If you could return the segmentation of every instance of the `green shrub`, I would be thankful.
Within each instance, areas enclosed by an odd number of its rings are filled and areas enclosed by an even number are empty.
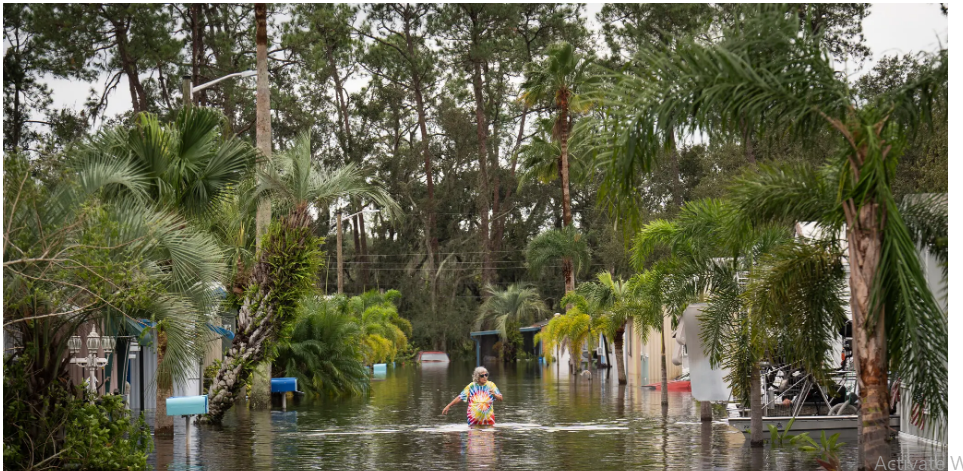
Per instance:
[[[153,450],[151,432],[142,414],[135,422],[119,396],[108,395],[88,403],[84,389],[55,382],[43,392],[31,393],[28,386],[29,376],[25,368],[31,361],[25,356],[4,359],[3,396],[3,463],[5,469],[19,469],[75,467],[81,469],[147,469],[147,455]]]

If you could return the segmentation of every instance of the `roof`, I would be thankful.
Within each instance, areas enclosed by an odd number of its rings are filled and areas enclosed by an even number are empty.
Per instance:
[[[498,335],[500,331],[496,330],[489,330],[485,331],[481,331],[471,332],[470,335],[472,337],[480,336],[493,335]]]
[[[546,320],[535,324],[531,326],[523,327],[519,328],[519,331],[524,333],[531,332],[538,332],[550,321]],[[470,335],[472,337],[477,337],[491,335],[498,335],[500,331],[496,330],[488,330],[484,331],[479,331],[471,332]]]

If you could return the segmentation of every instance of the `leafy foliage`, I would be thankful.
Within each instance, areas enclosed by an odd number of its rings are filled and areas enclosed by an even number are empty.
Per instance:
[[[4,467],[8,469],[28,469],[66,467],[74,466],[83,469],[147,469],[147,456],[154,449],[151,432],[142,415],[135,421],[120,396],[106,395],[94,402],[88,401],[83,389],[69,391],[60,383],[51,384],[36,397],[37,393],[29,383],[29,371],[32,361],[25,355],[4,358]]]
[[[303,390],[317,396],[332,396],[361,394],[366,393],[370,382],[362,361],[361,329],[353,317],[334,309],[330,302],[308,297],[301,304],[302,314],[294,328],[290,338],[280,345],[274,364],[278,375],[297,378]]]
[[[475,330],[482,330],[487,325],[494,326],[503,341],[508,338],[509,330],[506,326],[510,323],[516,326],[527,326],[540,320],[547,314],[548,310],[538,293],[534,288],[512,284],[504,290],[498,290],[490,285],[486,287],[488,297],[482,304],[475,322]],[[512,328],[511,332],[517,330]]]

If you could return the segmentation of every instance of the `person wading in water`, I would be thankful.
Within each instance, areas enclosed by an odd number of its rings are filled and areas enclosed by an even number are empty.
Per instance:
[[[488,379],[489,373],[485,367],[477,367],[473,373],[473,381],[442,410],[445,415],[454,404],[463,401],[468,401],[467,418],[469,425],[495,425],[495,420],[493,408],[494,399],[503,400],[503,397],[496,385]]]

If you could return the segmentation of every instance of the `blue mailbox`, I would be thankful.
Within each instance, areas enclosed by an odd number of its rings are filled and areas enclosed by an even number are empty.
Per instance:
[[[204,395],[194,396],[170,397],[166,399],[166,412],[168,416],[176,416],[199,415],[208,413],[208,396]]]
[[[378,374],[386,374],[387,370],[387,366],[384,362],[380,364],[374,364],[373,367],[373,373]]]
[[[297,391],[297,378],[285,377],[287,378],[271,378],[271,393],[280,393],[293,392]]]

